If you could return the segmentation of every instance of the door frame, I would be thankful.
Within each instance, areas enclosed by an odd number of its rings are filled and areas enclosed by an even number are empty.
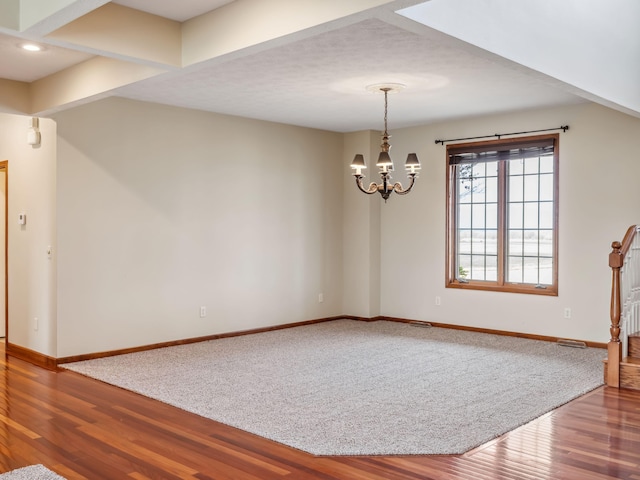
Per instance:
[[[4,339],[5,349],[8,342],[9,330],[9,311],[8,304],[9,300],[8,289],[8,206],[9,200],[8,183],[8,160],[0,161],[0,170],[4,170],[5,174],[4,183],[4,194],[5,198],[4,207],[4,252],[0,252],[0,254],[4,254],[4,290],[5,306],[4,310],[5,334]]]

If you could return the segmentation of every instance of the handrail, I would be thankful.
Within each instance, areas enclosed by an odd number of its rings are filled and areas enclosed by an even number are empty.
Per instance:
[[[635,238],[637,232],[640,227],[637,225],[631,225],[628,229],[624,236],[622,241],[620,250],[623,257],[627,255]]]
[[[608,386],[619,388],[620,384],[620,364],[622,360],[623,349],[626,351],[627,336],[629,332],[621,330],[621,326],[620,322],[623,315],[623,311],[621,277],[621,270],[625,264],[626,257],[632,249],[636,235],[640,230],[639,225],[634,225],[629,227],[624,237],[622,242],[614,241],[612,244],[612,251],[609,255],[609,265],[612,270],[612,284],[610,314],[611,320],[610,332],[611,336],[608,346],[607,376],[606,381]],[[623,337],[622,342],[620,336],[623,332]]]

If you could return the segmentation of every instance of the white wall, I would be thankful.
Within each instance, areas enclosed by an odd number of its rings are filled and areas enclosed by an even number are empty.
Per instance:
[[[342,313],[342,138],[340,134],[111,98],[56,114],[58,129],[58,231],[60,248],[58,270],[58,357],[97,352],[338,315]],[[199,318],[199,306],[207,306],[207,318]],[[318,303],[318,293],[324,293],[324,303]]]
[[[640,120],[595,104],[583,104],[571,107],[525,112],[421,127],[393,132],[393,155],[397,162],[405,158],[407,149],[416,148],[423,164],[418,183],[410,196],[392,198],[382,208],[381,315],[543,335],[606,342],[609,337],[610,270],[607,263],[611,242],[622,238],[628,226],[640,222],[640,157]],[[559,297],[451,289],[445,289],[445,190],[446,168],[445,147],[433,144],[436,139],[458,138],[485,134],[542,129],[568,124],[571,130],[560,135],[559,210]],[[564,307],[571,307],[573,314],[571,319],[562,318]],[[435,296],[441,296],[442,306],[435,306]],[[405,176],[398,171],[396,180]]]
[[[56,288],[55,284],[56,264],[56,205],[55,201],[56,155],[56,127],[53,121],[40,118],[41,146],[29,146],[26,141],[27,129],[31,124],[30,117],[0,114],[0,160],[8,160],[8,233],[9,321],[8,342],[51,356],[56,356]],[[27,224],[21,227],[17,222],[19,212],[27,215]],[[54,255],[48,260],[47,246],[52,246]],[[36,330],[35,318],[39,318]]]

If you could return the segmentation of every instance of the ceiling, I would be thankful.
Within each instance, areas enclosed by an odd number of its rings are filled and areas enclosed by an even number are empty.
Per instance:
[[[406,0],[386,1],[375,0],[306,2],[295,0],[122,0],[65,0],[68,6],[18,28],[0,27],[0,79],[12,80],[30,96],[23,109],[7,108],[0,94],[0,111],[44,116],[107,96],[114,96],[328,130],[343,132],[382,128],[383,96],[373,94],[365,88],[371,84],[395,82],[407,85],[403,91],[389,97],[389,129],[483,115],[590,101],[612,104],[603,97],[507,59],[395,13],[398,9],[423,2]],[[25,52],[17,46],[28,39],[45,47],[41,52]]]
[[[114,3],[150,13],[177,21],[182,22],[211,11],[232,2],[234,0],[182,0],[178,1],[164,0],[115,0]]]

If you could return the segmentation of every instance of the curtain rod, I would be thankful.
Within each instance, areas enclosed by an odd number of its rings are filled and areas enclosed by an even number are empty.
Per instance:
[[[444,145],[444,143],[448,142],[480,139],[497,137],[499,139],[504,136],[517,135],[524,134],[537,133],[558,130],[563,130],[565,133],[569,128],[568,124],[560,127],[547,129],[528,131],[499,134],[488,135],[473,137],[462,138],[443,140],[435,140],[435,143]]]

